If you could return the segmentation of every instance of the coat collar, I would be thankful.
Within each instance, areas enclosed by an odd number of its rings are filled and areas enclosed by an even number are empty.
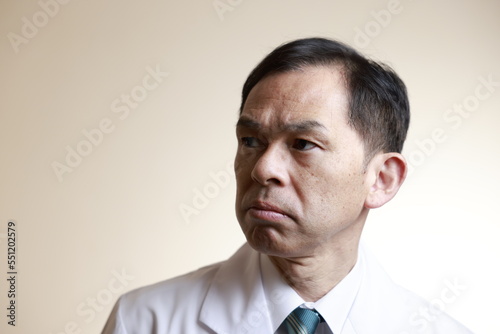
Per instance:
[[[260,271],[259,253],[252,249],[249,245],[245,244],[227,261],[223,263],[215,275],[202,306],[199,320],[216,333],[221,334],[260,333],[272,333],[271,324],[267,315],[267,309]]]
[[[227,261],[222,264],[216,273],[201,307],[199,319],[202,323],[218,334],[268,333],[272,333],[272,326],[267,313],[267,307],[260,269],[260,255],[246,243]],[[415,327],[411,325],[411,315],[422,307],[426,305],[424,301],[395,284],[392,281],[376,260],[364,247],[360,247],[364,260],[362,269],[364,273],[356,298],[349,313],[346,325],[343,332],[359,334],[386,333],[415,333]]]

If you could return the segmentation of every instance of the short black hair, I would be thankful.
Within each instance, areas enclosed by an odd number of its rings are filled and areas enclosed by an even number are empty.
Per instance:
[[[243,86],[240,113],[242,112],[249,93],[258,82],[271,74],[302,70],[310,66],[338,66],[343,73],[349,96],[349,123],[359,134],[364,142],[367,158],[371,159],[376,152],[401,152],[405,141],[409,125],[410,115],[408,96],[406,86],[396,73],[387,65],[368,59],[346,44],[325,38],[307,38],[297,40],[281,45],[264,58],[252,71]]]

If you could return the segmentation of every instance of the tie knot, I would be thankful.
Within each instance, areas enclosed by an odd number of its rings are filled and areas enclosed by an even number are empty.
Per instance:
[[[286,323],[289,334],[313,334],[315,331],[320,321],[320,316],[318,312],[314,310],[298,307],[286,318]]]

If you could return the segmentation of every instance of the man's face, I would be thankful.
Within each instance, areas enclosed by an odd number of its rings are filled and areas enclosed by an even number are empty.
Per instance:
[[[236,213],[241,227],[250,245],[259,251],[269,255],[290,257],[313,255],[325,248],[340,247],[359,237],[367,211],[363,206],[370,187],[367,185],[364,161],[365,154],[363,144],[359,136],[348,123],[347,111],[348,107],[347,93],[340,71],[334,67],[308,67],[303,70],[272,75],[262,80],[251,90],[237,125],[238,148],[235,161],[235,168],[237,184]]]

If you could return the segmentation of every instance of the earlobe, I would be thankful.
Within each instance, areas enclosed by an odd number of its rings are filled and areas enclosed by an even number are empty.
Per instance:
[[[407,174],[407,165],[403,156],[398,153],[393,152],[389,153],[384,153],[376,156],[372,162],[370,167],[374,176],[370,181],[371,185],[369,192],[365,201],[365,207],[371,209],[380,207],[389,201],[395,196],[402,184]]]

